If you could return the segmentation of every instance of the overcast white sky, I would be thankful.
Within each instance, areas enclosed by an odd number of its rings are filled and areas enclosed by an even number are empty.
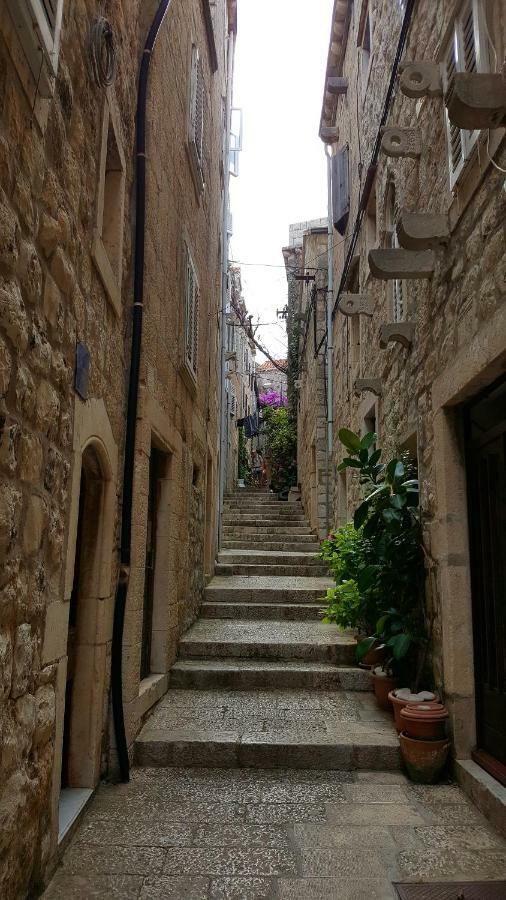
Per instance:
[[[265,323],[275,323],[277,309],[281,310],[286,302],[286,279],[281,248],[288,244],[288,224],[325,216],[327,211],[326,167],[323,145],[318,134],[333,1],[329,0],[238,0],[238,33],[234,88],[234,105],[243,109],[244,131],[239,177],[231,180],[231,206],[234,232],[231,243],[231,258],[241,263],[264,263],[274,267],[242,265],[243,291],[248,310]],[[281,357],[286,356],[286,333],[281,319],[280,326],[273,325],[262,327],[258,335],[274,355]]]

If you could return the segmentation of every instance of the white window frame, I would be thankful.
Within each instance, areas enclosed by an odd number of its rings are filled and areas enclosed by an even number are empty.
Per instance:
[[[474,50],[477,72],[490,72],[490,59],[486,27],[484,19],[485,13],[482,0],[464,0],[453,23],[450,38],[443,57],[443,79],[445,93],[448,87],[449,79],[449,64],[452,60],[452,68],[457,72],[470,71],[466,68],[464,50],[464,35],[463,26],[469,9],[472,14]],[[451,123],[445,108],[445,119],[447,135],[448,164],[451,190],[453,189],[461,174],[466,167],[475,147],[480,134],[480,130],[470,131],[459,129]],[[460,145],[460,149],[458,163],[452,156],[452,146],[458,141]]]
[[[198,365],[199,329],[199,310],[200,288],[196,268],[189,247],[185,243],[185,312],[184,335],[184,365],[195,383],[197,379]]]
[[[190,94],[188,125],[188,140],[192,169],[199,191],[203,190],[205,182],[204,171],[206,112],[206,101],[204,73],[201,55],[197,46],[193,44],[191,59]]]
[[[393,181],[389,181],[386,194],[386,206],[385,215],[386,219],[385,238],[385,243],[388,248],[396,249],[400,248],[397,233],[396,198],[395,187]],[[397,323],[405,321],[406,305],[406,294],[403,280],[399,279],[395,279],[389,284],[391,293],[390,296],[391,302],[392,318],[393,322]]]
[[[55,0],[56,4],[54,29],[51,28],[44,10],[43,0],[7,0],[13,21],[33,76],[37,83],[39,95],[43,98],[49,99],[53,95],[54,87],[54,80],[57,74],[61,36],[64,0]]]

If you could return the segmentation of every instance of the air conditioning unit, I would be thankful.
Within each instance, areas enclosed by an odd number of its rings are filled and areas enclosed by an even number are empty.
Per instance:
[[[63,8],[63,0],[7,0],[8,7],[31,71],[38,86],[38,92],[41,97],[48,99],[53,95],[54,82],[57,72]]]
[[[487,73],[461,73],[454,74],[445,97],[450,123],[461,129],[472,130],[496,128],[506,125],[506,83],[501,74]]]

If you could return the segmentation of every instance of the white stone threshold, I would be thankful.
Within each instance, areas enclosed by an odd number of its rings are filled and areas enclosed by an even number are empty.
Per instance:
[[[59,802],[59,826],[58,843],[60,844],[79,815],[93,794],[93,789],[77,788],[66,788],[61,790]]]

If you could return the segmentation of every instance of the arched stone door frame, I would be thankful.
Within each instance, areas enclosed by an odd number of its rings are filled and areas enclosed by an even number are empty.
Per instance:
[[[86,592],[78,623],[78,652],[76,660],[77,681],[75,686],[77,703],[74,711],[79,721],[70,748],[70,786],[93,789],[98,783],[100,776],[102,738],[107,721],[106,694],[107,655],[112,635],[114,594],[112,581],[117,504],[118,451],[104,401],[98,398],[83,402],[76,397],[75,407],[70,505],[64,575],[64,601],[53,604],[47,615],[44,656],[49,660],[59,658],[56,691],[56,718],[55,751],[52,782],[52,832],[57,834],[64,726],[69,612],[74,579],[83,457],[92,450],[99,466],[101,486],[97,509],[95,550],[86,581]]]

